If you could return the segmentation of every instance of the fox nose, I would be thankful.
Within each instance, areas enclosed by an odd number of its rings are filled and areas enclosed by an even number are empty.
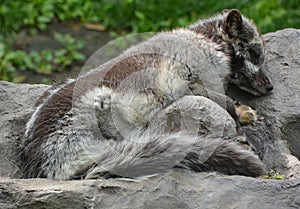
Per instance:
[[[273,90],[273,85],[272,84],[268,84],[267,87],[266,87],[268,92],[269,92]]]

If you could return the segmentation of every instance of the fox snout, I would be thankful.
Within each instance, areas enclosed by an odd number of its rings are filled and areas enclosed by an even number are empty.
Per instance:
[[[256,96],[261,96],[266,94],[272,91],[273,90],[273,86],[262,68],[256,67],[255,71],[253,66],[250,71],[249,68],[242,68],[242,70],[237,72],[233,74],[232,79],[232,83],[236,84],[237,86],[243,90]]]
[[[244,84],[244,90],[245,90],[254,95],[259,96],[264,95],[272,91],[273,89],[274,88],[269,79],[265,73],[261,68],[259,71],[249,76],[246,80],[247,80]]]
[[[268,83],[266,87],[267,91],[267,92],[271,92],[273,90],[273,86],[271,83],[269,85]]]
[[[255,76],[254,82],[253,82],[255,86],[251,86],[255,89],[262,94],[266,94],[272,91],[273,90],[273,86],[270,81],[269,79],[263,70],[261,69],[258,74],[258,75]]]

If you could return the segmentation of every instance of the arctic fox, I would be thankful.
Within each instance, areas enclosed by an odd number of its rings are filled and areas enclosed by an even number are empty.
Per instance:
[[[269,93],[273,88],[262,68],[264,61],[264,43],[254,24],[237,10],[227,10],[210,18],[198,21],[187,28],[181,28],[159,33],[148,40],[126,50],[119,56],[76,79],[59,86],[40,102],[27,125],[22,147],[21,160],[25,178],[42,177],[59,180],[121,176],[126,177],[135,177],[155,174],[176,167],[199,171],[213,170],[228,174],[237,174],[251,176],[259,176],[264,174],[265,166],[255,154],[239,145],[234,137],[225,140],[213,138],[209,141],[204,141],[201,135],[190,133],[188,128],[177,128],[165,132],[165,123],[157,121],[159,114],[171,106],[174,107],[182,101],[203,101],[216,103],[225,109],[239,123],[234,102],[226,94],[228,84],[232,83],[244,90],[258,96]],[[209,156],[202,158],[204,152],[210,152]],[[195,113],[204,110],[195,108]]]

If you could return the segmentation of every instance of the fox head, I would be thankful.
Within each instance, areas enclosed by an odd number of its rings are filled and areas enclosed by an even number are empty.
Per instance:
[[[264,43],[261,37],[253,23],[246,18],[242,16],[238,10],[232,10],[230,11],[225,11],[225,18],[223,23],[221,27],[222,39],[228,44],[230,48],[231,58],[231,63],[232,73],[230,78],[230,82],[236,85],[240,88],[254,95],[258,96],[266,94],[274,89],[265,73],[263,67],[265,56]]]

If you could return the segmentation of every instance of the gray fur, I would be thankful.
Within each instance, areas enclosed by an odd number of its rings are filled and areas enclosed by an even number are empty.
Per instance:
[[[106,151],[99,154],[98,149],[94,147],[94,152],[89,153],[90,156],[96,156],[94,160],[95,164],[83,173],[86,178],[98,178],[102,176],[120,176],[133,178],[143,176],[161,173],[174,167],[178,167],[196,171],[218,171],[226,174],[230,174],[252,176],[259,176],[263,174],[265,166],[252,152],[241,148],[237,143],[224,140],[204,140],[200,137],[191,136],[186,133],[180,133],[158,135],[154,132],[152,136],[147,133],[137,136],[142,143],[133,140],[135,139],[119,141],[115,143]]]
[[[195,24],[188,29],[179,29],[168,32],[163,32],[138,45],[128,49],[124,53],[73,81],[68,82],[52,92],[37,108],[27,125],[25,137],[22,145],[21,159],[25,177],[43,177],[62,180],[77,178],[93,178],[103,176],[119,176],[134,177],[159,173],[176,166],[196,171],[216,170],[228,174],[239,174],[253,176],[263,175],[264,166],[254,153],[246,150],[237,144],[237,136],[231,136],[227,141],[220,136],[208,140],[204,136],[188,133],[188,129],[165,132],[164,124],[153,126],[159,113],[187,95],[202,95],[217,103],[228,111],[235,118],[234,104],[228,97],[224,96],[229,82],[237,83],[242,88],[247,88],[235,80],[241,78],[241,83],[245,77],[242,73],[246,70],[248,79],[259,82],[256,78],[256,61],[261,65],[261,57],[257,60],[252,58],[248,60],[246,51],[237,50],[242,40],[250,46],[252,42],[259,53],[263,55],[263,45],[254,25],[243,16],[243,31],[246,36],[236,37],[241,25],[236,25],[235,18],[239,16],[236,10],[215,17]],[[265,90],[252,89],[254,94],[268,92],[261,84],[260,88]],[[242,64],[236,57],[244,56]],[[262,80],[269,84],[268,79],[263,76]],[[211,31],[211,35],[201,31]],[[211,154],[205,158],[207,151]],[[194,111],[204,111],[200,108]]]

